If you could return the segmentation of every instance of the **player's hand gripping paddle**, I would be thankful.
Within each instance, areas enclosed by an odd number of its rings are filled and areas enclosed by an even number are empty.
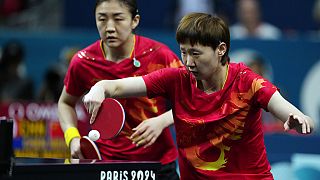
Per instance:
[[[118,135],[121,131],[124,125],[125,119],[125,114],[124,110],[122,106],[116,99],[110,98],[106,98],[102,103],[99,109],[99,111],[92,125],[92,130],[97,130],[100,135],[99,137],[104,140],[106,139],[110,139]]]
[[[88,136],[85,136],[80,139],[80,148],[83,155],[85,159],[97,159],[101,160],[101,156],[99,151],[97,147],[94,142],[100,138],[104,140],[106,139],[110,139],[118,135],[121,131],[124,125],[125,119],[125,115],[124,110],[121,104],[115,99],[111,98],[106,98],[102,103],[99,109],[99,111],[92,126],[92,130],[90,131]]]

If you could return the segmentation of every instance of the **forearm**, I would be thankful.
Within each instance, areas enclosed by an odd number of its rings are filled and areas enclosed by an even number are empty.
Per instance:
[[[284,123],[287,122],[290,115],[291,114],[296,117],[298,116],[304,119],[307,123],[311,130],[314,129],[314,123],[313,119],[303,113],[293,105],[282,97],[279,92],[276,92],[271,98],[268,105],[268,110],[276,117]]]
[[[112,98],[134,97],[139,96],[146,96],[146,87],[142,77],[129,77],[131,78],[127,78],[115,80],[102,80],[98,82],[94,85],[94,88],[98,87],[99,88],[103,88],[104,92],[105,98],[111,97]]]
[[[79,98],[80,97],[73,96],[69,94],[66,92],[66,88],[64,87],[58,102],[58,113],[60,125],[64,133],[65,140],[68,147],[70,146],[71,141],[75,138],[79,138],[80,134],[77,128],[77,117],[75,109],[76,103],[78,102]]]
[[[74,107],[65,103],[61,102],[59,102],[58,105],[58,113],[60,125],[63,131],[65,132],[68,128],[73,127],[77,127],[77,117],[76,112]]]

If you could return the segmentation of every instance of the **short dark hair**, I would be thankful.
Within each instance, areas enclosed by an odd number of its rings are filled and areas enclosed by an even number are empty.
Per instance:
[[[176,39],[179,44],[189,42],[193,45],[198,43],[205,46],[210,46],[214,51],[218,46],[222,42],[226,43],[227,49],[221,61],[223,65],[230,61],[228,54],[230,47],[230,34],[229,29],[226,23],[220,18],[209,14],[201,13],[190,13],[182,18],[177,28],[176,35]]]
[[[118,0],[119,2],[120,3],[128,7],[130,12],[132,16],[133,19],[137,14],[138,16],[138,8],[137,1],[135,0]],[[96,12],[96,9],[101,3],[106,2],[111,0],[96,0],[95,10]]]

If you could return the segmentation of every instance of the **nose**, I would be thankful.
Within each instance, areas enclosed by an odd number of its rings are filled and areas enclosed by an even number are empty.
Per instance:
[[[115,31],[115,25],[113,24],[115,24],[113,20],[108,20],[106,24],[106,32],[110,33]]]
[[[189,67],[194,67],[195,65],[194,59],[191,57],[193,56],[187,55],[185,61],[186,66]]]

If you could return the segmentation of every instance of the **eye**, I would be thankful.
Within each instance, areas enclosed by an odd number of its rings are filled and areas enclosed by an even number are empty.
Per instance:
[[[200,56],[200,53],[198,52],[192,52],[192,54],[190,54],[194,57],[196,57]]]
[[[120,15],[115,15],[114,18],[115,21],[122,21],[126,19],[126,17],[122,15],[118,14]]]
[[[98,18],[98,21],[102,21],[100,22],[106,21],[106,18],[102,17]]]
[[[184,56],[186,55],[186,52],[185,51],[181,51],[181,55]]]

